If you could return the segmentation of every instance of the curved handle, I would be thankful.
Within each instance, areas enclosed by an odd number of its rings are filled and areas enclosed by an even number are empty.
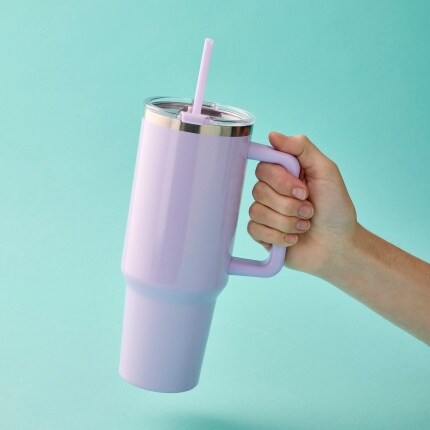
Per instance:
[[[287,249],[273,244],[270,253],[267,259],[263,261],[232,257],[229,268],[229,274],[242,276],[265,277],[269,277],[273,276],[279,272],[283,266],[285,259]],[[286,153],[278,151],[268,146],[251,142],[247,156],[248,159],[274,163],[281,165],[287,169],[294,176],[298,177],[300,172],[300,166],[296,157]]]

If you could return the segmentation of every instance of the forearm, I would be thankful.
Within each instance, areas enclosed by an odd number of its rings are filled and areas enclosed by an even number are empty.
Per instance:
[[[349,244],[333,259],[321,277],[335,285],[367,306],[420,339],[430,345],[430,264],[423,261],[403,251],[371,233],[359,225],[356,233]]]

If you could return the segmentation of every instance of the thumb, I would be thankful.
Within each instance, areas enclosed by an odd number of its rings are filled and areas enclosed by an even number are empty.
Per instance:
[[[269,135],[269,140],[273,147],[277,150],[288,153],[297,157],[302,169],[303,169],[308,173],[316,172],[323,161],[327,160],[323,153],[304,135],[290,136],[286,136],[277,132],[271,132]]]

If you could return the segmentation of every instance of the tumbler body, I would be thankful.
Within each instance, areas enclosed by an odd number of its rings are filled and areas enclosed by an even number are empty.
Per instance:
[[[123,255],[122,268],[128,283],[156,287],[156,295],[187,293],[206,299],[215,297],[226,283],[235,229],[237,221],[249,142],[249,136],[237,137],[209,136],[170,129],[143,120],[142,124]]]
[[[222,135],[218,133],[208,134],[167,127],[152,114],[142,120],[122,262],[122,269],[126,283],[126,294],[120,364],[120,375],[132,384],[152,391],[177,392],[193,388],[198,381],[216,299],[227,283],[243,183],[252,124],[240,128],[239,135]]]

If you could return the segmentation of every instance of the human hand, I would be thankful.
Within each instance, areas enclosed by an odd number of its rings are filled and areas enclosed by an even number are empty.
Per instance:
[[[257,241],[268,249],[273,244],[290,247],[287,253],[285,266],[322,277],[336,257],[342,254],[352,241],[358,226],[355,209],[336,164],[324,155],[307,137],[302,135],[289,137],[272,131],[269,135],[269,141],[275,149],[297,156],[302,169],[300,179],[296,178],[279,165],[260,162],[256,169],[256,175],[259,181],[253,188],[254,201],[249,210],[251,220],[248,225],[248,232]]]

